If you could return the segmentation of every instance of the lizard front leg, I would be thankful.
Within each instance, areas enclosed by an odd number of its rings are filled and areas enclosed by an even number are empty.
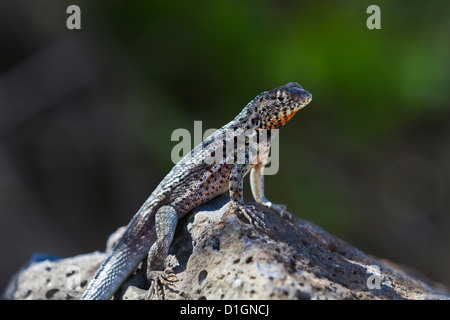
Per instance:
[[[164,298],[164,286],[173,286],[173,284],[176,280],[176,277],[171,269],[164,270],[165,261],[167,257],[169,248],[172,242],[178,220],[178,216],[174,207],[170,206],[164,206],[159,208],[155,215],[155,227],[157,238],[155,242],[151,247],[148,254],[147,267],[147,277],[151,282],[151,284],[148,295],[149,299],[154,296],[160,299]]]
[[[243,198],[243,182],[245,174],[247,170],[247,166],[242,164],[235,164],[231,172],[229,181],[229,188],[231,204],[231,212],[241,212],[250,223],[253,223],[265,228],[265,224],[262,215],[258,212],[254,206],[250,205],[245,205]]]
[[[272,202],[265,198],[264,193],[264,176],[263,174],[264,164],[260,162],[250,171],[250,184],[253,196],[256,202],[261,204],[271,209],[276,212],[282,217],[288,220],[292,220],[292,215],[286,211],[286,205],[274,204]]]

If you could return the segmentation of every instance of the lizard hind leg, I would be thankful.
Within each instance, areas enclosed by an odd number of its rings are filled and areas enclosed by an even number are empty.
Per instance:
[[[157,238],[155,242],[151,247],[148,254],[147,263],[147,278],[150,280],[151,284],[148,294],[148,298],[164,299],[164,287],[173,287],[177,279],[175,275],[171,269],[164,270],[165,263],[168,253],[170,245],[172,242],[178,220],[178,216],[174,207],[170,206],[163,206],[155,213],[155,226]]]

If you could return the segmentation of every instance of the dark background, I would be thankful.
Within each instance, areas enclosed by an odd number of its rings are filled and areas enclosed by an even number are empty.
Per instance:
[[[450,44],[450,6],[448,1],[247,1],[237,0],[205,1],[122,1],[0,0],[0,288],[4,288],[10,276],[37,251],[66,257],[104,249],[106,238],[118,227],[126,224],[173,165],[169,157],[176,142],[169,140],[174,129],[185,128],[193,132],[193,120],[202,120],[204,130],[225,125],[257,94],[292,81],[298,82],[314,96],[313,101],[280,131],[280,169],[278,175],[266,177],[266,194],[273,202],[286,204],[290,212],[313,222],[365,252],[413,267],[434,281],[450,285]],[[81,7],[81,30],[68,30],[66,9],[72,3]],[[381,30],[368,30],[366,9],[372,3],[381,7]],[[252,200],[247,186],[246,199]]]

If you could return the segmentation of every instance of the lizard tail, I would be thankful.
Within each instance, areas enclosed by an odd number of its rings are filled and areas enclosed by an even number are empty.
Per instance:
[[[86,290],[81,298],[83,300],[107,300],[111,298],[121,285],[135,269],[148,253],[151,246],[155,241],[156,237],[153,225],[155,220],[142,217],[142,213],[138,212],[130,222],[121,238],[106,259],[105,259],[92,280],[90,281]]]

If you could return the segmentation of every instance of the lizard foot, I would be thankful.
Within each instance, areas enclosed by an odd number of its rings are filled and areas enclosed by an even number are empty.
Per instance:
[[[292,221],[292,216],[286,209],[286,205],[282,204],[273,204],[271,203],[269,207],[271,209],[277,213],[283,218],[289,221]]]
[[[234,206],[232,203],[231,209],[231,213],[235,213],[239,212],[241,214],[248,220],[250,224],[259,226],[260,227],[264,229],[266,229],[264,218],[263,214],[257,211],[255,207],[252,205],[235,204]]]
[[[151,283],[150,287],[148,291],[147,300],[165,300],[165,288],[175,288],[175,282],[180,281],[175,274],[172,269],[168,268],[163,271],[148,271],[147,276]]]

